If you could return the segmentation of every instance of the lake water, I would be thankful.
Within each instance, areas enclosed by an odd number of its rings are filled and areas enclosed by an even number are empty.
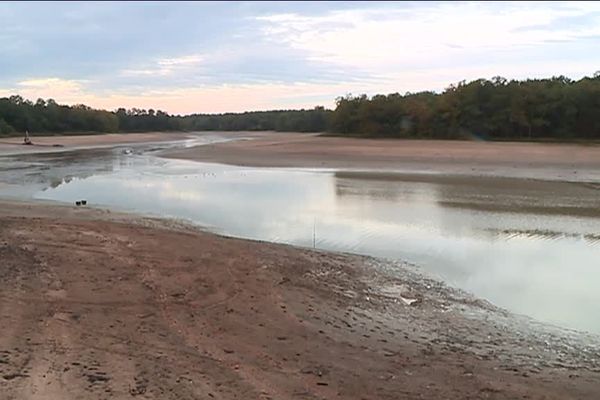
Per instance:
[[[161,159],[146,147],[141,147],[128,156],[120,148],[78,152],[0,157],[0,196],[53,200],[70,203],[87,198],[89,205],[185,219],[220,233],[241,237],[405,260],[415,264],[451,285],[464,289],[501,307],[557,325],[600,333],[600,214],[600,191],[592,185],[479,178],[443,178],[433,175],[369,174],[320,170],[251,168]]]

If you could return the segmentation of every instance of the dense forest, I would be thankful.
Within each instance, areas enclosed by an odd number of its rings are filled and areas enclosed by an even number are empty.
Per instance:
[[[84,105],[67,106],[58,104],[53,100],[39,99],[34,103],[19,96],[0,98],[0,135],[13,135],[28,131],[33,133],[128,132],[157,131],[263,130],[313,132],[329,132],[342,135],[374,137],[423,138],[477,138],[499,140],[530,140],[551,139],[562,140],[585,139],[600,139],[600,72],[576,81],[562,76],[545,79],[518,81],[496,77],[489,80],[484,79],[452,85],[441,93],[428,92],[366,96],[367,95],[338,97],[334,111],[319,107],[308,110],[289,110],[218,114],[170,115],[162,111],[121,108],[114,112],[93,109]]]
[[[134,108],[129,110],[121,108],[114,112],[93,109],[84,105],[67,106],[58,104],[53,100],[38,99],[35,103],[16,95],[7,98],[0,98],[0,134],[5,136],[21,134],[27,130],[32,134],[41,133],[99,133],[122,132],[173,131],[225,130],[231,131],[242,130],[264,130],[310,132],[327,131],[330,111],[320,107],[309,110],[289,110],[218,114],[197,114],[185,116],[170,115],[162,111],[146,110]]]
[[[425,92],[403,95],[397,94],[339,98],[328,129],[343,134],[379,137],[425,138],[475,138],[501,140],[510,139],[558,139],[562,140],[581,139],[600,139],[600,74],[596,73],[593,78],[586,77],[576,82],[563,76],[539,80],[511,81],[498,77],[488,80],[483,79],[451,86],[441,93]]]

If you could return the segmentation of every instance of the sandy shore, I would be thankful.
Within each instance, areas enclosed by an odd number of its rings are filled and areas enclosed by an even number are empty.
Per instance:
[[[597,339],[575,335],[568,337],[532,325],[434,281],[422,277],[410,266],[388,264],[374,259],[222,237],[172,222],[144,219],[97,210],[52,205],[0,202],[0,399],[121,399],[134,397],[164,399],[368,399],[594,399],[600,391],[600,350]]]
[[[175,150],[166,151],[162,156],[170,158],[222,163],[245,166],[270,167],[332,168],[338,169],[416,172],[429,172],[447,175],[488,175],[506,177],[547,179],[569,181],[600,182],[600,145],[556,144],[509,142],[471,142],[465,141],[364,139],[320,136],[315,134],[259,132],[203,132],[209,135],[219,135],[227,138],[252,140],[236,140]],[[35,146],[22,146],[22,138],[0,138],[0,154],[58,151],[142,143],[183,140],[191,136],[187,133],[170,133],[151,132],[143,133],[65,136],[33,136]],[[203,135],[201,131],[194,135]]]
[[[49,151],[63,151],[76,148],[91,147],[99,147],[117,145],[183,140],[187,138],[189,134],[183,133],[146,132],[146,133],[110,134],[86,135],[48,136],[32,136],[33,146],[22,145],[24,139],[20,137],[0,138],[0,155],[8,153],[13,153],[17,152],[21,153]]]
[[[172,151],[165,154],[166,157],[191,160],[224,163],[236,165],[266,167],[290,167],[398,170],[452,174],[489,175],[566,180],[600,181],[600,146],[594,145],[528,143],[516,142],[472,142],[464,141],[364,139],[320,136],[312,134],[290,133],[259,133],[253,140],[235,141]]]

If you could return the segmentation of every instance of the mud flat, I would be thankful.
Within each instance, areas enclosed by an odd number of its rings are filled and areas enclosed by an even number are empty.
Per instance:
[[[508,142],[479,142],[461,141],[366,139],[318,136],[314,134],[290,133],[258,133],[253,140],[234,141],[167,152],[166,157],[200,161],[215,162],[237,165],[261,167],[295,167],[370,170],[395,170],[449,174],[480,175],[577,181],[600,181],[600,145]]]
[[[289,246],[227,238],[195,229],[175,221],[146,219],[106,211],[36,203],[0,202],[0,399],[150,398],[163,399],[298,399],[444,399],[595,399],[600,391],[600,349],[598,337],[535,324],[421,275],[413,266],[366,257],[315,251]]]
[[[33,145],[29,146],[22,145],[23,137],[0,138],[0,155],[10,153],[27,153],[51,151],[62,151],[74,149],[113,146],[120,145],[183,140],[187,138],[189,134],[179,133],[147,132],[149,133],[108,134],[86,135],[39,136],[32,136]]]

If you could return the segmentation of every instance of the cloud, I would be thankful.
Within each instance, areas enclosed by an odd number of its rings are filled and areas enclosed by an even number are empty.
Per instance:
[[[411,2],[279,3],[260,2],[222,3],[41,3],[25,3],[0,3],[0,95],[19,93],[28,98],[49,97],[68,104],[81,103],[111,109],[122,106],[161,109],[174,113],[235,111],[332,105],[336,97],[347,93],[368,94],[444,89],[449,83],[501,75],[509,79],[563,75],[576,79],[599,69],[600,3]]]
[[[203,61],[203,57],[199,55],[188,55],[174,58],[167,58],[158,60],[157,64],[168,67],[187,66],[192,65],[196,65]]]
[[[16,83],[14,87],[4,89],[0,88],[0,96],[9,96],[14,94],[18,94],[25,98],[30,99],[34,101],[39,98],[53,98],[71,104],[82,103],[80,101],[85,94],[84,86],[86,81],[64,79],[53,77],[47,78],[34,78],[21,81]]]
[[[149,90],[139,93],[122,93],[104,97],[89,96],[86,101],[95,107],[112,108],[115,103],[129,108],[134,107],[160,109],[173,113],[185,114],[198,113],[217,113],[289,108],[312,108],[317,105],[333,106],[334,99],[330,94],[344,89],[334,84],[327,86],[319,84],[261,83],[232,85],[228,84],[208,85],[191,88],[166,88],[158,90]]]
[[[88,82],[71,81],[58,78],[39,78],[19,82],[14,88],[0,89],[0,96],[9,96],[13,94],[19,94],[28,99],[51,98],[62,104],[84,104],[97,108],[114,110],[118,107],[133,108],[160,109],[175,114],[239,112],[257,110],[289,108],[312,108],[317,105],[333,106],[334,99],[331,95],[332,91],[343,93],[343,84],[332,84],[328,85],[296,83],[259,83],[232,85],[228,84],[214,84],[191,88],[182,88],[172,87],[160,89],[148,89],[144,91],[114,91],[106,95],[100,95],[89,89]]]
[[[203,63],[204,57],[198,54],[193,54],[171,58],[165,58],[159,59],[150,65],[137,69],[123,69],[120,73],[124,76],[167,76],[177,72],[180,73],[185,72],[185,70],[192,70]]]
[[[518,32],[545,31],[543,32],[562,30],[562,31],[567,30],[578,32],[591,29],[597,31],[597,29],[593,29],[600,23],[600,11],[592,11],[584,13],[557,17],[548,23],[533,25],[528,25],[517,28],[513,31]]]
[[[422,66],[454,62],[453,58],[484,52],[502,51],[537,47],[549,40],[575,40],[578,36],[600,34],[600,24],[573,24],[542,32],[535,30],[522,30],[529,25],[546,26],[559,18],[582,18],[581,10],[589,5],[575,4],[570,8],[531,4],[507,5],[502,9],[482,3],[434,4],[415,9],[366,9],[334,11],[318,16],[285,13],[256,17],[266,24],[261,31],[270,40],[283,43],[308,53],[311,59],[332,62],[345,66],[368,67],[375,73],[384,70],[393,70],[400,66]]]

